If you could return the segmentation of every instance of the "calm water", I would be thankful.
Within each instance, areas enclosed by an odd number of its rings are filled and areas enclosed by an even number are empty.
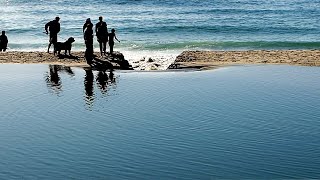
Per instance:
[[[110,28],[115,28],[121,43],[115,45],[115,49],[124,53],[126,58],[133,62],[147,56],[152,57],[163,63],[169,61],[173,61],[174,57],[185,49],[212,49],[216,50],[237,49],[317,49],[320,45],[320,19],[320,0],[279,0],[275,1],[255,0],[139,0],[77,0],[73,1],[65,0],[50,1],[36,0],[0,0],[0,18],[1,30],[7,30],[8,32],[10,50],[36,50],[45,51],[48,39],[44,33],[44,24],[58,15],[61,17],[61,31],[58,38],[63,41],[72,35],[76,40],[74,46],[75,50],[85,50],[82,35],[82,26],[86,18],[90,17],[95,24],[100,16],[104,16]],[[95,44],[96,50],[99,45]]]
[[[0,65],[0,92],[1,96],[0,109],[0,179],[178,179],[245,178],[320,178],[320,72],[318,67],[275,66],[237,66],[202,72],[161,72],[129,73],[121,72],[107,73],[87,71],[82,69],[43,65]]]

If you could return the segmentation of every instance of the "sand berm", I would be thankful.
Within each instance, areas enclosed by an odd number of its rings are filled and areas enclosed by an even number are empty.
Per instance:
[[[188,68],[209,69],[221,66],[241,64],[286,64],[291,65],[314,66],[320,66],[320,50],[249,50],[247,51],[185,51],[180,54],[169,68]],[[20,64],[25,63],[33,63],[58,64],[72,66],[86,66],[86,61],[83,56],[85,52],[73,52],[73,57],[63,56],[61,57],[55,56],[51,53],[41,52],[30,52],[10,51],[8,52],[0,53],[0,63],[16,63]]]

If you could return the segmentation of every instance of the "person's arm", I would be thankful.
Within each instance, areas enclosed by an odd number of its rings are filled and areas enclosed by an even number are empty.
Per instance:
[[[97,35],[97,28],[98,24],[96,24],[95,27],[95,32]]]
[[[48,33],[48,29],[50,22],[49,22],[45,24],[45,29],[47,35]]]
[[[58,26],[57,33],[61,32],[60,31],[60,23],[58,23]]]
[[[83,27],[83,34],[85,29],[86,24],[84,24]]]
[[[116,35],[114,36],[116,40],[120,43],[121,42],[117,39]]]
[[[6,35],[4,39],[4,44],[8,45],[6,44],[8,44],[8,39]]]

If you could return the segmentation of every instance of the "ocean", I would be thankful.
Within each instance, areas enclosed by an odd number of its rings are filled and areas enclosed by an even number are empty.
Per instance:
[[[126,59],[133,63],[144,58],[152,58],[160,61],[162,65],[166,66],[173,62],[176,56],[185,50],[232,50],[265,49],[317,49],[320,45],[320,19],[319,0],[282,0],[274,1],[252,0],[144,0],[76,0],[72,1],[64,0],[51,1],[35,0],[0,0],[0,30],[6,30],[9,40],[9,51],[45,51],[48,43],[48,37],[44,32],[44,24],[59,15],[61,26],[61,31],[58,37],[60,41],[64,41],[69,37],[74,37],[76,41],[73,48],[78,51],[85,50],[82,31],[82,26],[87,18],[91,18],[94,25],[98,20],[98,16],[103,16],[108,25],[109,30],[115,27],[117,36],[122,43],[115,43],[115,50],[124,53]],[[98,51],[98,45],[95,40],[95,50]]]

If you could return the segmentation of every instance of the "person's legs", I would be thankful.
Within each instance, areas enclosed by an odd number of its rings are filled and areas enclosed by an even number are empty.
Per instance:
[[[114,44],[113,43],[109,43],[110,50],[110,54],[113,54],[113,50]]]
[[[108,42],[104,41],[103,44],[103,50],[105,56],[106,54],[106,43]]]
[[[99,42],[100,49],[101,57],[102,55],[103,50],[102,43],[102,42]]]
[[[49,50],[51,46],[51,44],[55,44],[57,41],[57,34],[50,34],[49,43],[47,52],[49,53]]]
[[[49,53],[49,49],[50,49],[52,43],[50,42],[49,41],[48,50],[47,48],[47,53]]]

